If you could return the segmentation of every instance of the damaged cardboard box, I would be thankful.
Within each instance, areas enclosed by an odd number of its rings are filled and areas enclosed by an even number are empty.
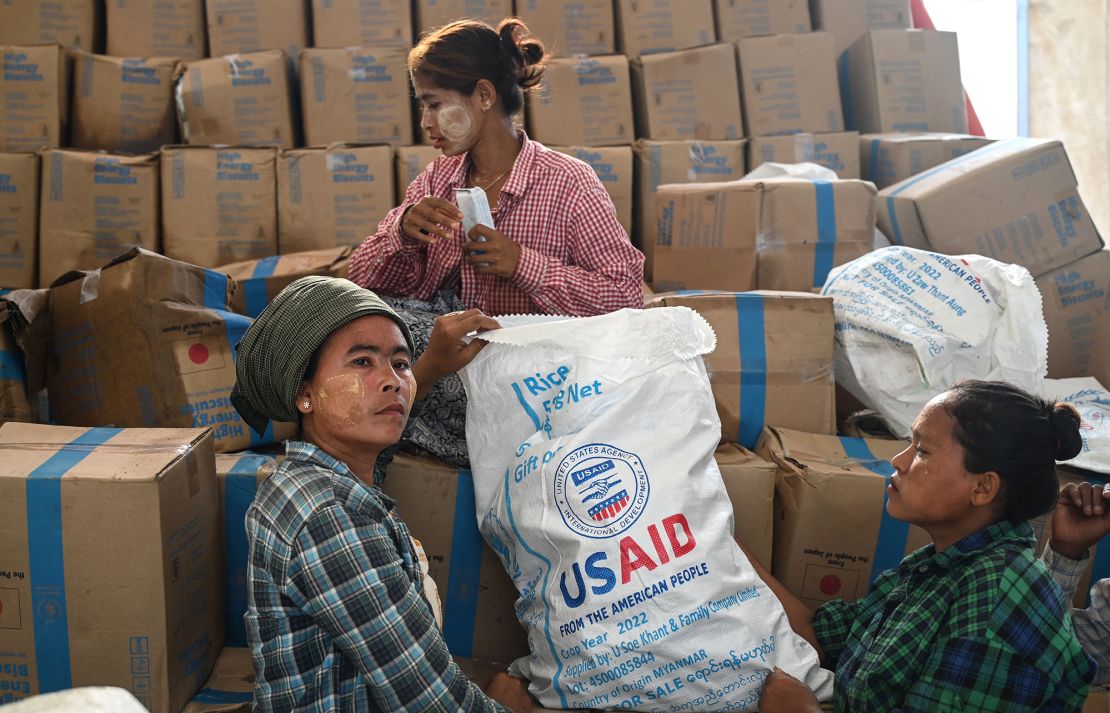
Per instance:
[[[990,144],[993,140],[972,135],[937,132],[913,132],[909,133],[867,134],[859,136],[859,162],[863,178],[874,183],[878,189],[882,189]]]
[[[402,202],[409,186],[442,152],[432,146],[414,145],[416,146],[396,146],[395,157],[396,196],[398,203]]]
[[[727,444],[718,448],[714,455],[734,511],[734,539],[748,548],[757,561],[767,567],[772,562],[776,466],[760,457],[751,451],[735,444]]]
[[[252,709],[255,676],[249,648],[230,646],[221,649],[210,677],[185,707],[182,713],[249,713]]]
[[[1048,377],[1055,378],[1094,375],[1108,360],[1108,353],[1096,348],[1095,337],[1103,324],[1110,325],[1110,251],[1102,249],[1051,272],[1045,273],[1035,280],[1041,294],[1045,319],[1048,329]]]
[[[764,35],[777,35],[791,33],[809,33],[812,28],[807,0],[778,0],[772,3],[765,0],[713,0],[717,22],[718,36],[719,41],[736,43],[744,37]]]
[[[514,613],[518,592],[497,555],[484,542],[476,521],[473,480],[470,472],[436,462],[399,454],[388,467],[383,490],[396,501],[399,515],[407,524],[414,538],[419,540],[429,560],[429,574],[436,583],[444,608],[444,636],[451,654],[487,660],[510,661],[529,652],[526,634]]]
[[[322,275],[346,278],[349,258],[353,250],[350,246],[270,256],[257,260],[229,264],[219,267],[218,271],[232,277],[237,287],[230,302],[234,312],[256,318],[277,294],[289,284],[299,278],[312,275]]]
[[[300,57],[301,94],[306,143],[311,146],[321,146],[339,142],[413,144],[413,117],[405,50],[400,48],[365,49],[350,47],[339,49],[308,49]]]
[[[174,77],[178,62],[171,58],[112,57],[81,52],[74,55],[74,88],[71,112],[72,131],[70,145],[79,148],[136,153],[157,152],[163,145],[175,143],[177,129],[173,95]]]
[[[640,140],[634,146],[634,209],[633,243],[645,254],[645,276],[650,282],[653,274],[654,249],[657,238],[657,226],[655,213],[656,193],[659,186],[664,184],[724,182],[741,179],[746,172],[744,153],[746,140],[710,142],[685,141],[663,142]]]
[[[555,150],[574,157],[589,164],[608,193],[616,208],[618,220],[631,237],[632,231],[633,195],[633,154],[631,146],[593,147],[576,146],[572,147],[550,146]]]
[[[0,4],[0,45],[12,43],[25,44],[57,44],[70,49],[78,49],[90,52],[98,51],[101,44],[100,28],[102,17],[102,3],[97,0],[6,0]]]
[[[162,200],[164,251],[167,256],[206,267],[259,258],[277,253],[276,150],[271,148],[228,147],[224,148],[193,147],[168,147],[162,150]]]
[[[548,62],[537,92],[529,96],[527,113],[530,137],[549,145],[596,146],[630,144],[635,138],[631,97],[629,63],[624,55],[554,58]]]
[[[215,456],[215,470],[219,500],[219,521],[223,535],[225,604],[224,613],[227,646],[247,646],[244,616],[248,607],[248,542],[245,524],[246,514],[261,483],[273,473],[277,465],[275,459],[267,455],[246,452]]]
[[[765,136],[790,134],[802,132],[843,132],[844,126],[832,34],[821,32],[742,38],[738,43],[739,68],[743,93],[743,106],[747,136]]]
[[[952,255],[971,253],[1025,266],[1036,277],[1098,250],[1103,243],[1078,192],[1076,178],[1062,143],[1056,140],[1024,138],[999,141],[883,189],[879,195],[878,226],[892,243]]]
[[[33,290],[23,289],[0,292],[0,317],[5,341],[3,370],[5,385],[3,412],[5,420],[45,423],[54,422],[50,415],[45,381],[49,333],[49,290],[44,288]]]
[[[394,206],[393,155],[391,147],[384,145],[335,144],[325,148],[308,148],[282,152],[277,163],[279,253],[289,253],[356,245],[374,233],[378,224]]]
[[[413,11],[410,0],[312,0],[312,10],[314,47],[325,48],[367,47],[408,49],[413,43]],[[457,19],[470,14],[462,10],[456,15],[452,15],[449,19]]]
[[[35,286],[40,184],[39,176],[40,160],[38,154],[29,153],[0,153],[0,288],[31,288]]]
[[[892,518],[886,511],[887,477],[895,471],[888,460],[910,445],[903,441],[841,437],[768,427],[761,436],[755,452],[778,465],[777,497],[772,572],[787,589],[812,608],[832,599],[855,600],[865,595],[878,573],[897,566],[905,555],[931,542],[924,530]]]
[[[647,307],[683,306],[694,309],[709,322],[717,336],[717,348],[705,360],[725,440],[753,449],[764,426],[771,425],[827,434],[835,433],[835,400],[833,362],[834,320],[832,299],[807,293],[765,292],[741,293],[705,292],[654,295]]]
[[[783,136],[754,136],[749,142],[748,164],[751,171],[766,162],[781,163],[793,163],[810,162],[829,168],[841,179],[860,179],[859,133],[854,132],[832,133],[799,133]]]
[[[620,50],[631,59],[651,53],[668,52],[709,45],[717,41],[713,11],[712,0],[617,0],[615,17]]]
[[[733,45],[723,43],[701,48],[650,55],[631,61],[632,84],[637,138],[657,140],[719,140],[738,139],[743,136],[740,93]]]
[[[542,42],[550,56],[599,55],[611,54],[617,51],[613,1],[609,0],[516,0],[516,13]]]
[[[209,56],[214,57],[267,50],[283,50],[288,57],[296,58],[304,47],[309,46],[307,0],[205,0]]]
[[[24,422],[37,422],[39,414],[34,411],[29,394],[25,354],[16,338],[16,322],[23,318],[18,301],[20,293],[40,293],[39,300],[49,300],[45,290],[20,290],[16,291],[0,290],[0,423],[11,421]]]
[[[157,154],[135,156],[85,151],[50,149],[42,153],[43,166],[40,203],[42,207],[39,232],[39,285],[46,286],[59,276],[71,270],[93,270],[134,247],[155,251],[160,248],[159,201],[159,162]]]
[[[11,152],[35,151],[43,148],[60,146],[67,137],[68,127],[68,81],[69,61],[63,49],[57,45],[17,46],[0,44],[0,96],[19,98],[14,102],[6,100],[0,104],[0,151]]]
[[[922,131],[967,133],[968,127],[964,93],[961,77],[956,33],[927,30],[878,30],[867,33],[849,48],[847,56],[847,82],[844,103],[852,108],[846,112],[853,121],[847,127],[863,133]]]
[[[0,702],[19,700],[32,695],[87,685],[114,686],[128,690],[153,713],[177,713],[205,681],[223,641],[222,589],[212,437],[207,429],[134,429],[67,427],[9,423],[0,427],[0,443],[6,456],[0,470],[0,664],[6,684]]]
[[[185,62],[207,57],[207,38],[204,0],[161,0],[157,3],[147,2],[107,2],[107,54],[118,57],[173,57]]]
[[[231,452],[278,441],[295,433],[295,424],[271,424],[261,436],[243,422],[229,400],[235,380],[235,349],[251,319],[230,312],[231,280],[225,275],[135,248],[101,269],[90,273],[69,273],[51,288],[49,353],[47,383],[53,415],[61,424],[111,424],[130,427],[212,427],[217,451]]]
[[[184,143],[196,145],[225,145],[293,147],[299,142],[293,111],[291,76],[288,59],[280,49],[244,54],[237,54],[185,63],[176,82],[175,91],[181,135]]]

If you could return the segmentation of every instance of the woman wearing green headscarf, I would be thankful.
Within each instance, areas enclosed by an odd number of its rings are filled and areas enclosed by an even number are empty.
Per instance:
[[[501,673],[483,691],[467,679],[452,660],[436,622],[435,606],[428,601],[416,546],[390,499],[372,483],[377,455],[400,438],[414,401],[441,377],[468,364],[485,343],[461,341],[467,333],[499,326],[476,309],[447,315],[437,321],[427,348],[414,365],[410,331],[401,318],[372,292],[339,278],[310,277],[297,280],[280,293],[246,332],[238,348],[233,403],[250,427],[264,430],[268,419],[301,422],[302,437],[286,442],[286,458],[259,490],[245,518],[249,544],[247,633],[256,675],[255,711],[503,711],[507,707],[519,713],[532,707],[523,682]]]

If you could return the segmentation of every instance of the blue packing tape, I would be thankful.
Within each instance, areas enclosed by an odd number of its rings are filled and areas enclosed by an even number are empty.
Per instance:
[[[476,620],[482,558],[482,538],[477,526],[475,515],[475,497],[472,474],[466,470],[459,470],[457,477],[456,496],[452,536],[451,555],[445,599],[449,606],[444,623],[444,636],[450,653],[467,657],[471,656]]]
[[[269,302],[269,298],[266,279],[272,276],[280,259],[280,256],[270,256],[257,261],[251,277],[243,281],[242,286],[244,293],[247,314],[252,317],[256,317],[265,309]]]
[[[832,183],[826,180],[813,180],[815,192],[818,237],[815,247],[813,283],[813,288],[822,288],[834,264],[837,235],[837,222],[834,191]]]
[[[64,556],[61,479],[95,449],[121,432],[119,428],[90,428],[74,440],[66,444],[28,475],[26,483],[27,525],[36,662],[39,679],[39,692],[44,693],[67,689],[72,687]]]
[[[763,296],[747,293],[735,295],[739,340],[740,367],[741,371],[738,442],[749,449],[753,449],[763,429],[766,404],[766,382],[767,364],[765,346],[764,315]]]
[[[15,351],[0,351],[0,380],[24,382],[26,377],[24,359],[22,353]]]
[[[250,703],[253,698],[253,693],[249,692],[237,692],[225,691],[206,687],[201,689],[190,702],[203,705],[229,705],[246,703]]]
[[[257,491],[257,476],[259,471],[269,459],[265,456],[245,455],[238,460],[226,475],[224,486],[225,524],[225,546],[226,550],[225,567],[226,608],[225,613],[227,637],[226,646],[247,646],[244,618],[248,601],[248,543],[245,525],[245,517]]]
[[[884,499],[879,531],[872,561],[870,583],[873,583],[877,576],[885,570],[896,568],[904,558],[909,529],[909,523],[897,520],[888,514],[886,507],[889,494],[884,489]],[[894,468],[888,461],[877,459],[863,439],[841,436],[840,440],[846,455],[851,459],[877,475],[887,478],[894,473]]]

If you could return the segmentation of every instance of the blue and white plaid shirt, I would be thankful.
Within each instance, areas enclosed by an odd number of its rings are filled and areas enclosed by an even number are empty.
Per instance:
[[[423,593],[422,574],[407,526],[394,514],[394,502],[375,487],[366,486],[345,465],[309,443],[290,441],[286,447],[286,459],[260,488],[245,518],[249,542],[249,605],[245,620],[256,677],[255,711],[506,711],[466,678],[449,653]]]
[[[1094,682],[1095,686],[1110,684],[1110,579],[1102,579],[1093,583],[1090,590],[1090,605],[1084,609],[1073,608],[1071,614],[1077,638],[1086,653],[1094,660],[1098,667]],[[1090,554],[1085,555],[1081,560],[1073,560],[1057,553],[1050,546],[1046,546],[1041,558],[1054,580],[1063,592],[1065,604],[1070,606],[1075,596],[1080,579],[1090,563]]]

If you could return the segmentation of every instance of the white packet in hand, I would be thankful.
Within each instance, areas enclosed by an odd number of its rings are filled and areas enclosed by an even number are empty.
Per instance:
[[[462,222],[464,234],[469,240],[470,232],[477,224],[493,228],[494,223],[485,191],[481,187],[455,188],[456,203],[463,215]],[[475,242],[485,242],[486,238],[482,236],[475,236]],[[474,267],[486,267],[490,263],[476,262]],[[476,255],[484,254],[484,251],[474,251]]]

